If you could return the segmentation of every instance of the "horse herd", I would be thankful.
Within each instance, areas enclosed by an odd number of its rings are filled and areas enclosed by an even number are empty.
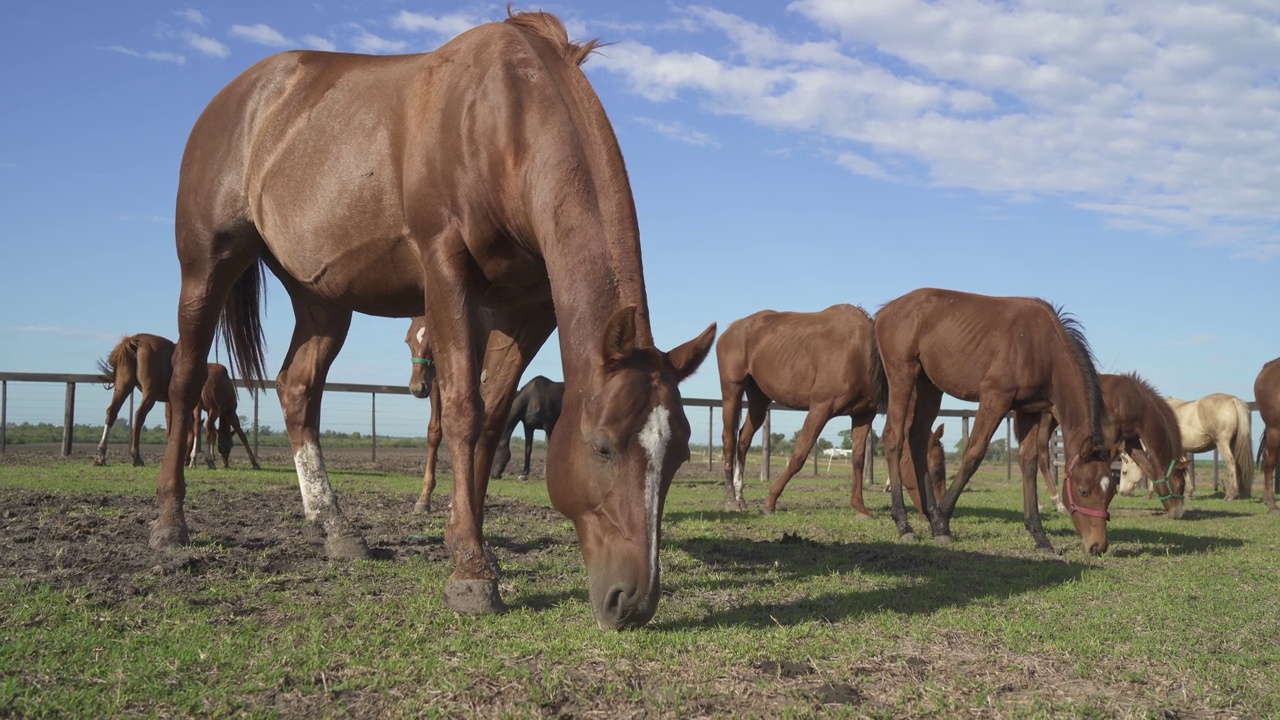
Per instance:
[[[689,458],[690,431],[677,388],[710,354],[717,326],[664,353],[653,345],[634,200],[613,128],[580,66],[599,42],[571,43],[559,18],[543,12],[509,13],[506,20],[474,27],[430,53],[384,57],[297,50],[267,57],[218,92],[195,123],[182,158],[175,214],[176,250],[181,270],[177,343],[156,351],[172,361],[167,384],[169,439],[157,482],[158,513],[149,541],[159,551],[188,543],[184,512],[186,449],[201,407],[226,415],[202,393],[214,371],[206,359],[219,329],[237,373],[255,385],[266,379],[260,304],[264,266],[281,281],[293,305],[296,328],[276,381],[307,519],[321,530],[331,557],[367,558],[370,550],[331,489],[319,442],[321,392],[355,312],[422,320],[408,336],[420,393],[436,396],[439,432],[449,444],[455,479],[445,538],[455,564],[443,590],[446,607],[478,614],[501,609],[496,558],[484,547],[482,507],[522,372],[557,327],[565,381],[545,467],[551,503],[574,523],[586,568],[593,616],[602,628],[642,627],[654,615],[661,592],[658,552],[665,498],[675,470]],[[1040,548],[1049,546],[1034,502],[1038,439],[1049,423],[1062,426],[1067,460],[1062,499],[1088,552],[1105,552],[1112,460],[1122,448],[1140,456],[1171,512],[1180,512],[1185,461],[1178,449],[1142,434],[1160,412],[1144,403],[1133,427],[1108,418],[1108,394],[1077,323],[1043,301],[923,289],[890,301],[874,317],[847,305],[809,316],[764,312],[731,325],[720,339],[718,356],[725,397],[725,501],[741,507],[742,455],[769,397],[810,411],[800,438],[809,444],[830,416],[850,414],[861,430],[882,404],[894,520],[903,538],[912,536],[901,492],[905,485],[936,541],[949,543],[954,509],[999,422],[1012,410],[1021,448],[1026,524]],[[943,393],[979,403],[972,434],[953,481],[929,472],[933,427]],[[1268,425],[1263,466],[1273,468],[1280,443],[1280,370],[1273,361],[1259,378],[1257,399]],[[794,456],[766,502],[770,510],[797,466]],[[736,433],[742,395],[747,397],[747,421]],[[857,481],[852,504],[864,515]]]

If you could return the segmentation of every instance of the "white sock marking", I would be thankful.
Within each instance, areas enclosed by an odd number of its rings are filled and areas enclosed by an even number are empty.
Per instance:
[[[646,480],[646,502],[650,568],[649,589],[653,591],[658,571],[658,533],[660,522],[659,492],[661,483],[661,472],[670,436],[669,414],[666,408],[657,405],[650,415],[639,435],[640,442],[646,453],[648,460]]]
[[[308,521],[314,520],[321,509],[334,508],[333,495],[320,447],[313,443],[306,443],[295,455],[295,465],[303,502],[305,515]]]
[[[736,456],[734,460],[733,481],[733,486],[736,500],[743,500],[743,491],[744,485],[742,473],[742,467],[737,461]]]

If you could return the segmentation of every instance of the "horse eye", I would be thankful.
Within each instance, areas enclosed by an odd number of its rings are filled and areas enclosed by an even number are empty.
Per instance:
[[[602,461],[607,461],[611,459],[612,453],[612,449],[611,445],[608,441],[601,438],[596,438],[591,443],[591,447],[597,458]]]

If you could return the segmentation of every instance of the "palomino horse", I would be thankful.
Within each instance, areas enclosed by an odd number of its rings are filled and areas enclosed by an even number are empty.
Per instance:
[[[446,606],[468,614],[499,610],[498,565],[483,543],[483,509],[490,465],[519,377],[558,323],[568,402],[546,463],[551,503],[574,522],[588,573],[590,603],[598,625],[609,628],[640,627],[653,616],[660,594],[658,552],[665,495],[677,467],[688,459],[689,428],[677,384],[695,371],[712,347],[715,326],[665,354],[653,346],[636,213],[619,146],[603,108],[579,66],[598,43],[570,44],[562,22],[547,13],[520,13],[470,30],[430,53],[394,57],[295,51],[268,57],[235,79],[213,99],[194,125],[182,160],[176,208],[176,247],[181,270],[178,343],[170,392],[176,437],[185,437],[205,376],[205,358],[220,324],[239,375],[254,382],[264,379],[264,340],[259,308],[264,263],[290,294],[297,324],[277,382],[307,518],[323,532],[330,557],[369,557],[367,543],[341,509],[329,481],[319,443],[321,394],[329,367],[345,340],[353,311],[392,317],[425,315],[441,391],[443,430],[459,482],[452,483],[452,511],[445,535],[456,565],[443,590]],[[157,550],[188,543],[181,443],[170,443],[157,484],[159,514],[149,542]],[[479,330],[482,305],[494,313],[489,334]]]
[[[1186,401],[1171,397],[1166,398],[1176,416],[1184,448],[1187,453],[1197,453],[1216,448],[1227,468],[1227,477],[1224,487],[1226,500],[1251,497],[1254,461],[1251,430],[1251,416],[1248,406],[1240,398],[1224,393],[1212,393],[1194,401]],[[1192,476],[1188,495],[1194,495],[1195,482]]]
[[[522,424],[525,436],[523,468],[518,480],[527,480],[530,470],[533,445],[533,434],[536,429],[543,429],[549,444],[551,435],[562,411],[565,383],[553,381],[543,376],[536,376],[520,389],[513,401],[502,438],[495,455],[491,478],[501,478],[511,458],[510,441],[516,424]]]
[[[1103,403],[1091,352],[1077,322],[1040,299],[992,297],[940,289],[918,289],[886,304],[877,315],[874,326],[888,388],[888,408],[884,444],[893,487],[892,513],[902,538],[914,537],[903,506],[901,475],[912,471],[923,481],[929,430],[938,413],[943,392],[980,404],[958,471],[945,495],[935,502],[931,486],[919,483],[935,541],[951,542],[950,522],[959,496],[982,460],[996,428],[1010,410],[1015,411],[1024,491],[1024,523],[1040,549],[1053,549],[1040,522],[1035,479],[1036,441],[1042,414],[1052,406],[1062,424],[1068,464],[1065,476],[1065,500],[1085,551],[1097,555],[1107,550],[1107,508],[1117,488],[1110,481],[1111,456],[1102,440]]]
[[[772,399],[789,408],[808,411],[785,470],[769,490],[763,510],[774,513],[777,500],[792,476],[802,468],[820,432],[833,416],[851,416],[853,423],[851,504],[861,518],[872,516],[863,501],[863,468],[868,434],[882,398],[879,394],[881,369],[870,316],[861,308],[841,303],[813,313],[764,310],[733,322],[716,343],[723,408],[723,443],[726,510],[744,510],[746,505],[743,495],[743,470],[750,441],[764,420]],[[739,433],[738,425],[744,392],[748,411]]]
[[[100,359],[97,364],[106,388],[114,388],[112,398],[106,413],[103,435],[98,445],[94,465],[105,465],[108,435],[125,401],[136,387],[141,390],[141,400],[137,407],[131,429],[130,454],[134,466],[143,466],[139,445],[141,431],[145,420],[156,401],[166,403],[166,420],[171,428],[168,400],[175,344],[167,339],[156,335],[142,333],[125,337],[115,346],[106,359]]]
[[[1280,512],[1275,499],[1275,486],[1277,462],[1280,457],[1280,357],[1267,362],[1255,380],[1254,389],[1254,396],[1265,427],[1259,450],[1259,463],[1261,467],[1264,497],[1264,503],[1271,513]]]
[[[1184,494],[1188,461],[1184,454],[1177,419],[1169,406],[1150,383],[1135,373],[1120,374],[1101,374],[1097,376],[1106,413],[1103,428],[1103,440],[1106,445],[1122,444],[1124,452],[1152,482],[1152,490],[1161,501],[1169,518],[1181,518],[1185,511]],[[1049,442],[1053,431],[1059,423],[1051,411],[1042,416],[1036,447],[1039,452],[1039,465],[1053,501],[1061,506],[1059,494],[1051,472]]]
[[[208,448],[205,459],[210,470],[216,468],[213,456],[216,430],[217,448],[224,469],[229,468],[229,455],[233,445],[233,433],[239,438],[250,459],[253,469],[261,470],[255,455],[241,426],[237,412],[238,400],[234,384],[226,367],[217,363],[207,363],[207,378],[201,396],[201,401],[195,412],[190,446],[191,450],[190,464],[193,468],[199,448],[199,429],[201,413],[209,413],[205,422],[205,442]]]

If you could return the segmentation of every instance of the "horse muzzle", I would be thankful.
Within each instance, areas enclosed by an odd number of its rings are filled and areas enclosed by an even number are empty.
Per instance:
[[[656,612],[660,590],[658,583],[650,587],[643,587],[648,582],[639,584],[622,578],[614,578],[603,575],[591,578],[589,592],[593,615],[599,627],[603,630],[621,630],[636,629],[644,626],[650,621]]]
[[[414,381],[409,383],[409,390],[412,396],[419,399],[423,399],[429,397],[429,387],[426,382],[418,381]]]

